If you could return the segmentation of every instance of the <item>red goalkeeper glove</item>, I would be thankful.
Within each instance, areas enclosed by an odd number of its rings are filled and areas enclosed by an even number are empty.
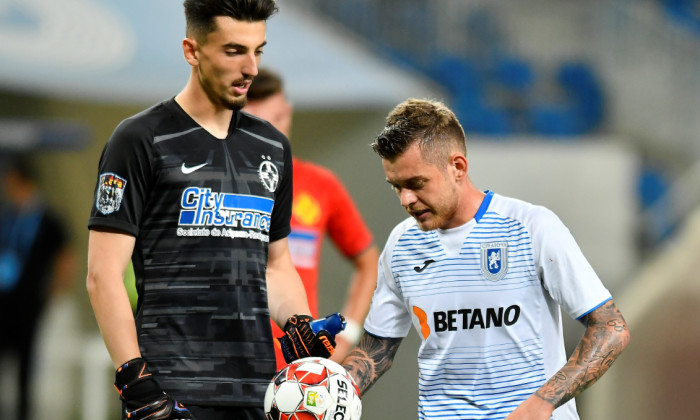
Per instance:
[[[194,419],[190,411],[164,392],[157,383],[148,369],[145,362],[142,358],[135,358],[125,363],[117,369],[115,377],[115,387],[126,404],[126,417],[130,420],[189,420]]]
[[[314,334],[310,323],[314,319],[307,315],[294,315],[288,319],[284,327],[284,333],[286,334],[278,339],[281,345],[283,355],[286,362],[290,363],[295,360],[306,357],[315,356],[326,358],[330,357],[334,352],[336,344],[332,335],[327,330],[321,330]]]

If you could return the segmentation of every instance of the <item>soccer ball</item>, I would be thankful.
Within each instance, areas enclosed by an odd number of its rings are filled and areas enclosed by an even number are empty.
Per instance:
[[[361,403],[359,391],[354,381],[344,368],[337,363],[320,357],[307,357],[292,362],[277,373],[268,386],[264,401],[264,409],[268,420],[359,420],[361,415]]]

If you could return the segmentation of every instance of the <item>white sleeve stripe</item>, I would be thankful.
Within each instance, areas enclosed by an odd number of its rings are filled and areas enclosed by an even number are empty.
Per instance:
[[[580,316],[575,319],[580,320],[584,317],[597,309],[613,298],[611,297],[609,297],[607,298],[599,304],[594,307],[586,312]]]

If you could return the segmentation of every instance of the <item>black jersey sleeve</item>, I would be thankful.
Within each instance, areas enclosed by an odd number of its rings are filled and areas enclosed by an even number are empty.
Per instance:
[[[271,217],[271,226],[269,236],[271,242],[287,237],[291,231],[292,200],[293,194],[293,175],[291,147],[288,139],[279,133],[283,140],[282,142],[284,151],[284,161],[282,173],[278,187],[275,193],[275,202]]]
[[[97,179],[93,203],[90,218],[88,224],[88,229],[110,228],[122,231],[137,237],[139,230],[139,224],[148,195],[148,188],[152,174],[152,162],[151,135],[149,129],[135,117],[123,121],[119,124],[105,146],[99,161]]]

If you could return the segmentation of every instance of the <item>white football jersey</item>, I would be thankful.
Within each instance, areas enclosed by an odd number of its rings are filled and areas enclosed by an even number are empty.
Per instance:
[[[418,353],[419,377],[419,419],[503,419],[566,363],[566,357],[563,339],[560,306],[573,318],[580,318],[612,297],[583,255],[569,231],[557,216],[547,208],[488,192],[474,219],[462,226],[449,230],[421,231],[413,218],[409,218],[393,229],[380,258],[377,288],[364,327],[372,335],[390,338],[406,337],[412,324],[423,340]],[[578,419],[575,404],[573,400],[554,411],[553,420]]]

